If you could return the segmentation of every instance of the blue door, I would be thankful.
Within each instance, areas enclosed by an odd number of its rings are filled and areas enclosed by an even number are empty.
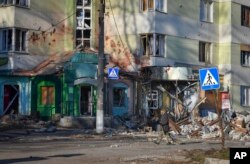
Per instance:
[[[113,116],[122,115],[128,113],[128,86],[122,83],[118,83],[114,85],[113,90],[113,105],[112,112]]]

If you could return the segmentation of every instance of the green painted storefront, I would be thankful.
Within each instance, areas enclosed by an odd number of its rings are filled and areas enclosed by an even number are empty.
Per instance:
[[[64,66],[63,73],[55,75],[39,76],[32,78],[32,87],[31,106],[32,112],[36,112],[39,113],[40,117],[44,119],[50,119],[54,114],[59,113],[65,116],[96,116],[97,96],[96,77],[97,71],[97,64],[98,62],[96,53],[75,53],[71,58]]]

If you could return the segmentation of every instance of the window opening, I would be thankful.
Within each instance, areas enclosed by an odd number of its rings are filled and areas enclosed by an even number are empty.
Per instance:
[[[202,21],[209,22],[213,22],[213,1],[211,0],[201,0],[200,3],[200,20]]]
[[[81,48],[91,47],[90,46],[90,41],[91,37],[92,27],[91,22],[92,24],[91,17],[92,19],[91,12],[92,14],[91,2],[93,1],[89,0],[77,0],[76,6],[77,10],[76,15],[77,22],[76,37],[76,47]]]
[[[241,86],[241,105],[244,106],[250,106],[250,87],[248,86]]]
[[[127,106],[125,104],[126,99],[125,101],[126,93],[126,88],[114,88],[113,91],[113,106],[116,107],[123,107]]]
[[[212,63],[211,58],[211,43],[205,42],[199,42],[199,62],[203,62],[211,64]]]
[[[141,35],[141,47],[142,55],[149,56],[164,56],[165,50],[165,37],[164,35],[156,34],[143,34],[145,35]]]

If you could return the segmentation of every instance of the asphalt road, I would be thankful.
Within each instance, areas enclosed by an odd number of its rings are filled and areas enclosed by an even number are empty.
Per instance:
[[[219,141],[209,141],[195,142],[190,140],[186,140],[180,145],[167,145],[164,141],[159,145],[157,145],[152,142],[148,141],[146,137],[116,136],[106,136],[104,135],[100,136],[80,134],[64,135],[57,133],[59,135],[46,135],[42,134],[30,135],[23,135],[19,137],[0,142],[0,164],[8,164],[13,163],[24,164],[28,164],[32,163],[37,164],[49,164],[56,163],[63,164],[101,163],[144,163],[162,163],[159,161],[167,161],[168,159],[185,160],[182,155],[182,151],[187,150],[201,149],[205,150],[214,149],[218,149],[222,146]],[[247,145],[242,142],[226,142],[226,146],[243,147]]]

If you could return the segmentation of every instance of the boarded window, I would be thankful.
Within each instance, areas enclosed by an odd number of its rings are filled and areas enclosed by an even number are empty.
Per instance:
[[[55,101],[54,97],[55,93],[54,95],[55,90],[53,86],[42,86],[41,89],[41,104],[44,105],[54,105],[54,101]]]

